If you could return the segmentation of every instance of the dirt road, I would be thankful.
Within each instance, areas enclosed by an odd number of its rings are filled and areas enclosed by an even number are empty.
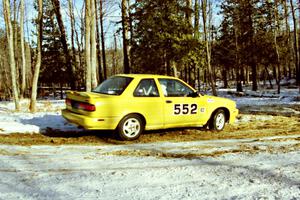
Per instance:
[[[114,133],[107,131],[84,131],[79,133],[67,132],[62,132],[51,129],[48,129],[44,134],[23,134],[19,133],[6,135],[0,135],[0,144],[19,145],[23,145],[27,146],[34,145],[60,145],[64,144],[81,145],[122,144],[143,143],[147,143],[167,141],[172,142],[195,141],[204,140],[227,139],[258,138],[269,136],[276,136],[295,135],[300,134],[300,118],[298,117],[270,116],[272,115],[239,115],[237,122],[233,125],[226,126],[224,130],[220,132],[214,132],[202,129],[178,129],[155,131],[149,131],[142,135],[137,141],[125,142],[114,139]]]

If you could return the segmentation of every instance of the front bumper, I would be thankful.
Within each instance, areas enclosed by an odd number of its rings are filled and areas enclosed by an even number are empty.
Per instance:
[[[230,112],[230,115],[229,124],[233,124],[234,123],[237,116],[239,114],[239,110],[235,108],[235,109]]]

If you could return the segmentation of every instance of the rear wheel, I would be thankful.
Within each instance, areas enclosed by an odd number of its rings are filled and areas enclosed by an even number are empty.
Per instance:
[[[138,138],[144,130],[144,123],[140,116],[135,114],[130,114],[126,116],[125,116],[120,122],[117,128],[117,133],[120,139],[123,140],[134,140]]]
[[[222,131],[224,129],[226,121],[226,118],[224,110],[220,109],[218,110],[217,110],[211,119],[210,124],[210,129],[218,131]]]

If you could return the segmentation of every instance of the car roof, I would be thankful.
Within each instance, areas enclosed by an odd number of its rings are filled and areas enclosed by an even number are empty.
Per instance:
[[[124,76],[134,78],[140,78],[138,79],[147,78],[169,78],[176,79],[176,77],[168,76],[164,75],[150,74],[118,74],[113,76]]]

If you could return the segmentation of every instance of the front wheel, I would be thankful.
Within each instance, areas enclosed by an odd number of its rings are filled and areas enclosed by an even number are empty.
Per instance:
[[[218,110],[217,110],[212,118],[210,122],[210,129],[218,131],[222,131],[224,129],[226,121],[226,118],[224,110],[220,110],[222,109]]]
[[[134,114],[130,114],[130,115],[125,116],[120,122],[117,128],[117,133],[120,139],[123,140],[134,140],[138,138],[144,130],[144,125],[143,121],[139,115]]]

